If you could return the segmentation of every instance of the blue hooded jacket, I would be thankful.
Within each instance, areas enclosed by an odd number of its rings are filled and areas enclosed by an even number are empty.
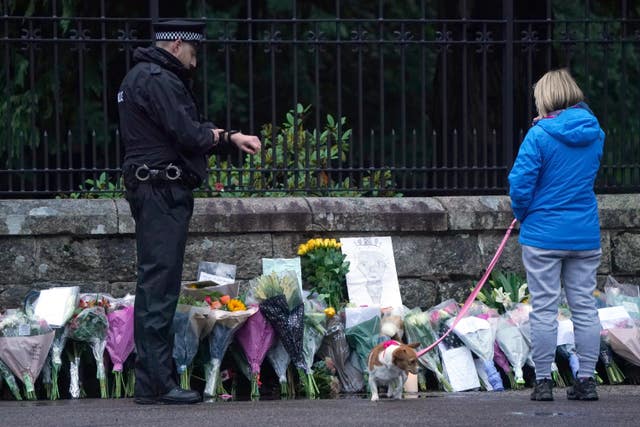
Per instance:
[[[597,202],[594,191],[594,184],[603,150],[604,134],[596,118],[586,104],[581,103],[562,111],[556,116],[539,120],[527,133],[509,176],[511,202],[514,215],[521,223],[519,240],[521,244],[544,249],[575,250],[591,250],[600,248],[600,231]]]

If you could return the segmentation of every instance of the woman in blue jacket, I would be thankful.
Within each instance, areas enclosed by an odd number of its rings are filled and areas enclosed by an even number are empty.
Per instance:
[[[600,326],[593,296],[601,254],[599,220],[594,184],[603,150],[604,134],[595,116],[583,101],[583,93],[566,69],[549,71],[536,84],[534,90],[535,105],[539,115],[525,137],[509,176],[511,201],[514,214],[521,224],[519,238],[533,309],[530,316],[532,347],[532,354],[536,372],[536,383],[531,396],[532,400],[553,400],[551,373],[551,365],[554,360],[557,340],[557,316],[562,282],[572,314],[576,349],[580,365],[575,385],[567,390],[567,398],[577,400],[598,400],[594,375],[598,355]]]

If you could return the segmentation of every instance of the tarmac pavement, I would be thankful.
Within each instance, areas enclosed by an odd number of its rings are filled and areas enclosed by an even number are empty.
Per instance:
[[[164,427],[239,426],[394,426],[543,426],[547,423],[560,426],[640,426],[640,386],[599,386],[600,400],[593,402],[567,401],[564,389],[554,389],[554,402],[534,402],[529,399],[531,389],[501,392],[423,393],[400,400],[389,400],[382,397],[379,402],[372,402],[365,396],[350,395],[335,399],[315,400],[277,400],[212,402],[186,406],[164,405],[136,405],[132,399],[91,399],[48,401],[0,401],[0,426],[14,427],[33,426],[151,426]]]

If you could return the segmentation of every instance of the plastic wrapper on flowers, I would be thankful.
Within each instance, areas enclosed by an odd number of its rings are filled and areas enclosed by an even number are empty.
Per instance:
[[[637,285],[623,284],[616,281],[612,276],[608,276],[605,285],[605,290],[606,302],[608,306],[622,306],[626,308],[629,315],[635,323],[635,325],[640,327],[640,289]]]
[[[174,337],[173,357],[176,363],[177,371],[180,378],[180,383],[182,388],[187,389],[191,389],[190,378],[190,366],[198,350],[200,341],[211,334],[215,323],[215,317],[212,310],[207,306],[195,306],[184,304],[178,304],[176,310],[173,321]]]
[[[104,363],[104,353],[107,341],[108,322],[104,306],[99,305],[94,305],[83,309],[71,319],[67,326],[69,329],[69,338],[78,341],[89,343],[94,358],[96,362],[96,376],[100,384],[100,393],[102,398],[108,398],[107,380]],[[74,371],[72,375],[78,374]]]
[[[291,384],[289,384],[287,373],[291,359],[287,351],[284,347],[281,340],[276,336],[272,346],[267,353],[267,358],[271,364],[278,378],[280,386],[280,395],[283,397],[289,397],[293,396]]]
[[[445,334],[448,330],[447,322],[451,319],[456,317],[459,311],[459,304],[454,299],[450,299],[444,301],[437,305],[427,310],[427,312],[432,329],[439,337]],[[448,347],[455,347],[452,342],[447,342],[456,335],[449,334],[445,339],[444,342]]]
[[[345,329],[345,335],[348,343],[357,356],[359,368],[364,374],[368,371],[367,366],[367,362],[369,354],[371,351],[378,343],[380,328],[380,316],[375,316],[367,320]]]
[[[0,381],[4,380],[16,400],[23,400],[17,383],[15,377],[7,365],[0,359],[0,377],[1,377]]]
[[[125,361],[134,349],[134,338],[133,334],[134,328],[134,309],[133,305],[128,305],[107,314],[108,326],[106,341],[106,349],[113,364],[112,371],[114,375],[114,398],[121,398],[124,384],[123,369],[123,365]]]
[[[223,357],[236,332],[248,318],[257,311],[257,307],[250,307],[245,310],[234,311],[216,310],[211,310],[215,321],[212,332],[208,336],[209,353],[211,358],[206,371],[206,382],[204,390],[204,395],[212,397],[222,393],[220,379],[220,368]]]
[[[288,353],[294,366],[298,369],[303,384],[308,385],[305,380],[307,368],[303,353],[304,321],[304,306],[302,303],[290,310],[284,295],[280,295],[270,298],[260,303],[261,310],[265,316],[270,322]],[[310,398],[313,394],[313,390],[304,388]]]
[[[0,321],[0,360],[25,384],[26,398],[33,401],[37,398],[33,384],[40,373],[48,355],[54,336],[54,332],[48,326],[45,321],[38,321],[28,318],[23,312],[17,312],[11,315],[3,317]]]
[[[491,314],[488,312],[475,316],[466,316],[461,319],[455,327],[454,332],[460,339],[481,361],[484,372],[492,390],[497,391],[505,390],[501,378],[493,362],[494,354],[494,344],[495,329],[490,322],[492,321],[497,325],[497,311],[494,317],[490,319]]]
[[[261,365],[265,358],[275,339],[275,332],[270,324],[259,309],[254,314],[250,316],[241,328],[236,332],[236,339],[242,348],[244,352],[250,367],[251,398],[255,398],[260,396],[259,388]]]
[[[312,299],[307,299],[304,303],[304,319],[303,342],[303,355],[307,369],[306,371],[307,375],[314,379],[313,383],[308,385],[313,388],[314,396],[319,396],[319,391],[313,375],[313,371],[312,367],[314,363],[314,358],[319,348],[326,333],[325,325],[326,323],[326,315],[324,311],[325,307],[320,303]]]
[[[330,358],[336,370],[341,386],[341,390],[350,393],[360,392],[364,387],[364,379],[361,371],[355,367],[350,361],[351,348],[349,347],[342,322],[338,316],[332,316],[327,323],[327,330],[321,346],[318,352],[319,358]]]
[[[427,347],[437,340],[437,338],[431,327],[428,314],[417,307],[407,313],[404,320],[404,329],[407,342],[419,342],[422,349]],[[453,389],[444,375],[438,348],[434,349],[422,355],[419,359],[420,364],[434,373],[439,383],[445,391],[452,393]]]
[[[504,315],[499,318],[496,333],[496,341],[514,369],[515,380],[517,389],[523,387],[525,383],[523,376],[523,367],[530,353],[530,349],[525,340],[521,332],[511,319]]]
[[[612,328],[608,330],[608,338],[610,346],[614,352],[630,363],[636,366],[640,366],[640,328],[634,326],[630,328]]]
[[[308,374],[303,352],[304,320],[304,305],[295,274],[290,271],[280,275],[275,273],[259,276],[251,286],[253,297],[260,303],[260,307],[265,317],[272,325],[283,345],[289,354],[292,362],[297,369],[307,397],[311,398],[315,397],[315,381],[312,375]]]

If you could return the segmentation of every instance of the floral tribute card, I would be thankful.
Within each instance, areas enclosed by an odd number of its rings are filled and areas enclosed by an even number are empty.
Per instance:
[[[341,238],[342,251],[350,265],[346,279],[349,298],[349,302],[361,306],[402,307],[402,303],[396,269],[391,237],[375,237]]]

